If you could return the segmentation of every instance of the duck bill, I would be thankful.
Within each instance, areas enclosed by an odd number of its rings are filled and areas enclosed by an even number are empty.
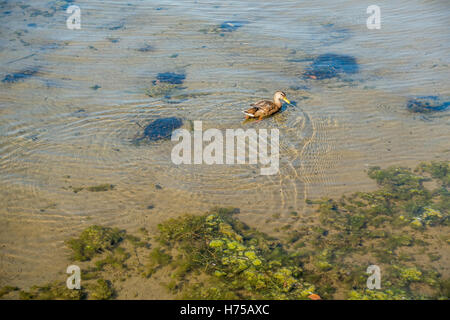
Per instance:
[[[287,98],[283,98],[284,101],[290,104],[290,102]]]

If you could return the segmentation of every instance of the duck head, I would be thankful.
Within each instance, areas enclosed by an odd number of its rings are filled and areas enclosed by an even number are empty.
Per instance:
[[[276,91],[273,99],[275,104],[280,105],[281,107],[282,102],[280,101],[284,101],[290,104],[290,102],[287,98],[285,93],[281,91]]]

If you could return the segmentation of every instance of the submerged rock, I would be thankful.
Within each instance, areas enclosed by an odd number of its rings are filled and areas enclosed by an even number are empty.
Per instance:
[[[438,96],[421,96],[408,100],[407,104],[407,108],[410,112],[419,113],[430,113],[434,112],[443,111],[447,109],[450,105],[450,101],[445,101]]]
[[[156,141],[169,138],[174,130],[180,128],[183,124],[182,119],[175,117],[170,117],[164,118],[157,119],[153,121],[148,125],[144,128],[144,132],[142,137],[137,140],[138,141],[142,140],[147,139],[151,141]]]
[[[164,72],[166,73],[158,73],[158,74],[156,78],[158,80],[154,81],[154,84],[159,83],[178,84],[182,84],[187,76],[183,73]]]
[[[351,56],[346,55],[330,54],[323,54],[314,59],[310,67],[304,74],[305,78],[316,79],[316,80],[329,79],[335,77],[337,77],[341,74],[353,74],[359,72],[359,67],[357,62],[355,58]]]

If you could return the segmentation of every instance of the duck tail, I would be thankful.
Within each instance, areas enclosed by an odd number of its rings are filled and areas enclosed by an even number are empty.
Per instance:
[[[250,117],[255,117],[255,115],[253,114],[248,113],[247,111],[243,111],[244,114]]]

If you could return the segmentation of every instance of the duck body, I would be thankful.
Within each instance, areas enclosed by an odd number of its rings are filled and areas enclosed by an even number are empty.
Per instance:
[[[252,107],[242,112],[246,115],[246,119],[255,118],[262,121],[262,118],[269,116],[277,112],[281,109],[282,105],[282,100],[286,101],[286,102],[290,103],[290,101],[286,98],[286,94],[281,91],[277,91],[274,95],[273,101],[266,100],[262,100],[250,105],[253,106]]]

